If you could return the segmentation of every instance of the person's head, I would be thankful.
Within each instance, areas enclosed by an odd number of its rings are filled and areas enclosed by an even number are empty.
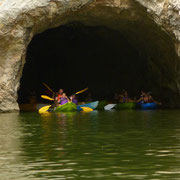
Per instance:
[[[64,90],[63,92],[63,89],[59,89],[58,93],[61,94],[63,94]]]
[[[62,93],[62,97],[66,97],[66,93]]]
[[[75,95],[71,95],[71,98],[74,99],[75,97]]]
[[[146,94],[142,89],[141,94],[141,96],[144,96]]]

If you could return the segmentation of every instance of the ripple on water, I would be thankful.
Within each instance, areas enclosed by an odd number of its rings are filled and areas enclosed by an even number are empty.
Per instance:
[[[10,120],[6,119],[9,123],[1,122],[0,127],[0,156],[0,179],[5,180],[21,180],[72,179],[138,179],[163,179],[180,179],[180,143],[179,139],[180,135],[180,120],[180,112],[166,113],[157,111],[155,112],[141,112],[137,111],[129,112],[119,111],[121,112],[101,112],[91,115],[78,113],[78,114],[59,116],[52,116],[47,119],[36,114],[23,115],[20,119],[16,118]]]

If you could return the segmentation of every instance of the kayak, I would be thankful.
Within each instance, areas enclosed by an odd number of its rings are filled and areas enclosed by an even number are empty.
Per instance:
[[[116,109],[135,109],[135,103],[133,102],[127,102],[125,103],[121,103],[116,105]]]
[[[105,106],[104,109],[105,110],[111,110],[117,105],[115,104],[109,104]]]
[[[77,110],[80,111],[83,109],[80,107],[87,107],[92,109],[96,109],[98,105],[99,101],[95,101],[90,103],[79,105],[77,106]]]
[[[153,103],[141,103],[141,109],[145,110],[149,109],[153,110],[151,109],[157,109],[158,107],[156,103],[152,102]]]
[[[54,111],[57,112],[70,112],[77,111],[77,107],[76,104],[72,103],[73,102],[69,102],[67,103],[62,105],[55,108]]]

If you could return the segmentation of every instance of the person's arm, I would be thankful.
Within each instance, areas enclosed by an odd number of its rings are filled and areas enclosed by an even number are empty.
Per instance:
[[[143,100],[143,97],[142,97],[137,100],[135,101],[138,102],[139,102]]]
[[[69,102],[72,102],[72,97],[71,95],[68,99]]]

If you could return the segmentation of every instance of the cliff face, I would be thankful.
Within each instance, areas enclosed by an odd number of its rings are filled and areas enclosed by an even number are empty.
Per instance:
[[[120,31],[135,46],[139,48],[142,48],[146,46],[146,50],[150,55],[149,63],[153,70],[152,71],[160,76],[160,82],[162,87],[164,87],[173,93],[175,99],[179,98],[180,83],[179,68],[180,44],[180,4],[179,0],[94,0],[34,0],[2,0],[0,3],[0,84],[0,111],[10,111],[19,110],[17,102],[17,91],[19,87],[26,56],[26,52],[28,45],[35,34],[40,33],[50,28],[54,28],[67,23],[77,21],[89,26],[105,26]],[[156,46],[156,50],[152,48]]]

